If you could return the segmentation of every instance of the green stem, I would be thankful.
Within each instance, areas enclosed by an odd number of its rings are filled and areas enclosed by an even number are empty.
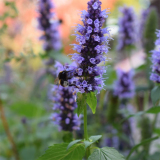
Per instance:
[[[87,140],[88,140],[87,126],[87,106],[85,106],[84,109],[84,139]]]
[[[85,106],[84,109],[84,139],[86,140],[90,140],[88,138],[87,125],[87,106]],[[90,147],[87,147],[86,152],[86,154],[87,160],[90,154]]]
[[[152,133],[156,127],[156,123],[158,118],[158,114],[156,114],[152,124]],[[160,100],[158,104],[160,105]]]
[[[0,99],[0,116],[2,123],[3,126],[6,133],[6,137],[7,136],[10,143],[11,144],[13,153],[15,157],[15,160],[20,160],[18,153],[17,147],[15,142],[11,134],[7,120],[5,114],[5,112],[2,105],[2,101]]]

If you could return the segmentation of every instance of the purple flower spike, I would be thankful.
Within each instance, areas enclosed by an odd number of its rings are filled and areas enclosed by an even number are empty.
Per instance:
[[[124,8],[120,8],[121,14],[122,12],[122,16],[123,17],[119,18],[119,33],[117,50],[119,51],[123,50],[126,46],[130,45],[134,45],[136,40],[135,37],[136,33],[135,20],[135,16],[134,11],[132,7],[122,7]]]
[[[160,48],[159,48],[156,50],[152,51],[152,56],[151,58],[152,64],[151,68],[152,66],[152,72],[150,77],[150,81],[151,80],[159,84],[160,84]],[[155,43],[155,45],[160,45],[160,30],[157,30],[156,35],[157,33],[157,38],[158,38]]]
[[[51,120],[53,120],[54,124],[58,125],[59,126],[59,130],[71,131],[75,130],[79,130],[81,122],[80,121],[81,116],[78,117],[74,112],[74,111],[77,107],[77,105],[75,101],[75,95],[73,95],[73,87],[63,87],[61,86],[53,85],[49,94],[49,98],[54,102],[53,107],[54,112],[51,116]],[[64,66],[58,62],[56,62],[55,67],[56,69],[57,67],[57,75],[60,71],[64,70]],[[71,70],[75,67],[73,63],[70,67]],[[79,73],[82,72],[83,70],[81,71],[81,68],[79,68]]]
[[[60,39],[60,35],[58,31],[59,21],[57,21],[51,22],[53,18],[53,14],[54,15],[51,11],[54,7],[52,1],[50,0],[40,0],[39,3],[39,7],[38,12],[39,10],[38,24],[38,28],[43,31],[43,34],[40,39],[44,40],[44,44],[43,47],[45,51],[56,50],[56,51],[61,49],[62,47],[61,41]]]
[[[121,99],[128,99],[133,97],[135,93],[135,86],[133,80],[133,74],[134,76],[133,70],[129,71],[130,72],[125,72],[119,69],[118,68],[117,73],[118,79],[115,81],[114,86],[114,95],[118,96]]]
[[[75,31],[76,41],[80,44],[73,44],[73,49],[80,53],[74,53],[72,56],[72,60],[74,60],[77,64],[77,70],[76,68],[73,79],[69,81],[72,82],[74,87],[76,91],[78,91],[82,93],[86,92],[92,92],[96,91],[100,92],[100,91],[104,86],[104,82],[103,75],[105,72],[106,68],[103,66],[96,66],[99,64],[103,61],[103,62],[107,61],[106,57],[102,54],[107,54],[108,50],[108,44],[110,36],[109,32],[110,32],[108,28],[102,29],[103,23],[105,22],[105,18],[107,18],[107,10],[105,10],[101,11],[101,4],[100,0],[90,0],[88,3],[88,11],[82,11],[82,15],[81,16],[83,24],[84,25],[77,25],[77,29]],[[71,82],[70,85],[72,85]]]

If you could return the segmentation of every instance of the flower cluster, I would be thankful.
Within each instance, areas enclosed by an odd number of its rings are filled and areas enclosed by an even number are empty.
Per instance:
[[[60,39],[60,35],[58,31],[59,21],[53,20],[54,13],[51,11],[54,7],[51,0],[41,0],[39,1],[39,5],[38,12],[39,10],[38,24],[38,28],[43,31],[43,35],[39,38],[43,40],[44,40],[44,46],[43,46],[45,51],[56,50],[60,50],[62,46]]]
[[[109,33],[109,29],[107,28],[102,29],[103,24],[108,16],[107,14],[107,10],[105,10],[101,11],[101,2],[98,0],[90,0],[88,3],[88,12],[84,10],[82,13],[81,17],[82,19],[83,25],[78,24],[75,31],[76,41],[80,44],[71,44],[73,45],[73,49],[80,53],[81,54],[75,53],[72,56],[72,60],[74,60],[78,65],[78,66],[75,72],[75,76],[77,80],[73,81],[78,89],[81,93],[95,91],[95,90],[99,92],[103,88],[104,84],[103,78],[102,76],[104,72],[105,74],[106,68],[103,66],[96,66],[99,64],[103,61],[104,63],[107,59],[103,54],[103,53],[107,54],[108,50],[107,43],[108,45],[109,37],[110,37]]]
[[[151,73],[150,80],[151,80],[157,83],[160,83],[160,48],[159,48],[156,50],[152,51],[153,55],[152,53],[152,59],[151,57],[152,61],[152,72],[154,73]],[[160,30],[157,30],[156,35],[157,33],[157,38],[158,38],[155,43],[155,45],[159,46],[160,44]]]
[[[128,72],[125,72],[119,69],[118,68],[117,73],[118,79],[115,81],[114,86],[114,95],[118,96],[121,99],[125,99],[132,98],[134,96],[135,92],[135,86],[133,80],[133,75],[134,75],[132,70]]]
[[[124,8],[120,8],[121,14],[122,12],[122,17],[119,18],[119,34],[117,50],[119,51],[123,50],[126,46],[130,45],[134,45],[135,43],[135,37],[136,33],[135,26],[135,16],[134,11],[132,7],[122,7]]]
[[[71,131],[80,129],[80,123],[81,125],[80,118],[80,117],[76,116],[78,115],[74,113],[75,108],[76,110],[77,105],[75,101],[75,95],[73,95],[73,88],[71,87],[65,87],[54,85],[53,84],[49,97],[54,103],[53,110],[56,112],[51,115],[51,119],[55,122],[53,123],[59,126],[59,130]],[[63,65],[57,62],[56,62],[55,66],[57,69],[57,74],[64,69]]]

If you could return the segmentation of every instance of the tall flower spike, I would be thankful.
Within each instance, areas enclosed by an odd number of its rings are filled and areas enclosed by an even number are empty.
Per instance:
[[[126,46],[133,45],[135,44],[136,27],[135,26],[135,18],[134,11],[132,7],[122,7],[124,8],[120,8],[120,12],[122,13],[122,17],[119,18],[119,33],[117,50],[119,51],[123,50]]]
[[[38,22],[38,28],[43,31],[43,35],[39,38],[45,41],[43,47],[45,51],[56,50],[60,50],[62,46],[60,39],[60,35],[58,31],[59,21],[53,20],[54,13],[51,11],[54,7],[52,1],[50,0],[40,0],[39,3],[38,9],[39,13]]]
[[[159,48],[156,50],[152,51],[152,56],[151,58],[152,64],[151,68],[152,66],[152,72],[154,73],[151,73],[150,80],[151,80],[159,84],[160,84],[160,48]],[[160,44],[160,30],[157,30],[156,35],[157,33],[157,38],[158,38],[155,43],[155,45],[159,46]]]
[[[49,97],[54,103],[53,110],[56,112],[51,115],[51,120],[53,120],[54,124],[58,125],[59,126],[59,130],[69,131],[78,130],[80,129],[80,123],[81,125],[80,118],[80,117],[76,116],[78,115],[74,113],[75,108],[76,110],[77,105],[75,101],[75,95],[73,95],[73,88],[71,87],[65,87],[54,85],[53,84]],[[60,71],[64,70],[64,69],[63,65],[58,62],[56,62],[55,66],[57,69],[57,74]]]
[[[118,68],[117,73],[118,79],[115,81],[114,86],[114,95],[118,96],[121,99],[128,99],[133,97],[135,93],[135,86],[133,80],[133,75],[134,75],[132,70],[128,71],[130,72],[125,72],[119,69]]]
[[[81,93],[87,92],[96,91],[100,92],[104,85],[104,82],[102,76],[104,72],[105,74],[106,68],[103,66],[96,66],[99,64],[103,61],[104,62],[106,61],[106,57],[102,53],[108,54],[108,49],[107,45],[109,40],[110,35],[109,34],[109,29],[107,28],[102,29],[103,24],[108,16],[107,14],[107,10],[105,10],[101,11],[101,2],[98,0],[90,0],[88,3],[88,11],[82,11],[82,15],[81,16],[83,24],[84,25],[78,25],[75,31],[76,41],[80,44],[73,44],[74,48],[72,48],[81,54],[74,53],[71,59],[78,63],[78,67],[75,73],[76,81],[73,81],[75,82],[78,89]]]

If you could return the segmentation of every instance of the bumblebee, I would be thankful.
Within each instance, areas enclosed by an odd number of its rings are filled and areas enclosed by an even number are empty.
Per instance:
[[[64,71],[66,70],[59,72],[58,76],[59,82],[60,85],[64,87],[70,86],[69,85],[68,80],[72,78],[74,75],[73,71]]]

